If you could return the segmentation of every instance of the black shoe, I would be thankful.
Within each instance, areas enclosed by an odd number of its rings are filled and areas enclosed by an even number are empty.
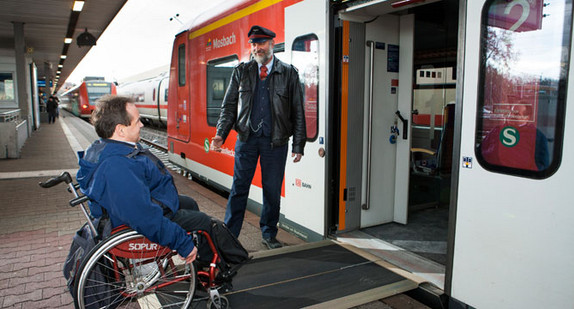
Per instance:
[[[268,248],[269,249],[274,249],[283,247],[283,245],[274,237],[270,238],[264,238],[262,239],[262,243],[266,245]]]

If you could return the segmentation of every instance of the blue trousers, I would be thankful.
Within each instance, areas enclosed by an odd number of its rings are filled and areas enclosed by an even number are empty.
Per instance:
[[[277,225],[279,220],[281,191],[283,181],[287,155],[288,145],[272,147],[270,137],[264,137],[250,136],[246,142],[237,141],[235,147],[235,157],[233,182],[227,205],[224,222],[235,236],[239,236],[244,218],[250,187],[257,165],[258,160],[260,160],[262,181],[263,197],[263,203],[260,220],[260,226],[263,238],[271,238],[277,235]]]

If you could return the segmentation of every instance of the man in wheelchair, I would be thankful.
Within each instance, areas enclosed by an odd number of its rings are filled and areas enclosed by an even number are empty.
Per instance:
[[[172,176],[160,160],[138,143],[140,139],[140,128],[143,127],[137,108],[131,98],[119,96],[107,96],[98,100],[96,108],[92,115],[91,120],[98,135],[101,139],[94,142],[85,152],[84,156],[80,160],[80,168],[77,174],[77,179],[83,193],[91,199],[90,208],[93,217],[100,217],[104,212],[108,214],[114,228],[121,225],[127,225],[154,242],[177,251],[189,264],[196,259],[198,250],[189,231],[202,230],[211,235],[212,220],[209,216],[199,211],[197,204],[192,198],[178,195]]]

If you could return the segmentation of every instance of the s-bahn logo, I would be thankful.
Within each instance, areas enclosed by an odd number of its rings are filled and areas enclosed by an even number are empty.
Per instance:
[[[499,135],[499,138],[502,144],[507,147],[513,147],[517,145],[520,139],[520,135],[517,129],[513,127],[509,126],[507,126],[502,129]]]
[[[233,33],[229,36],[225,36],[218,38],[213,39],[213,41],[209,38],[206,46],[206,50],[208,51],[212,49],[210,48],[216,49],[228,46],[236,43],[236,37],[234,33]]]

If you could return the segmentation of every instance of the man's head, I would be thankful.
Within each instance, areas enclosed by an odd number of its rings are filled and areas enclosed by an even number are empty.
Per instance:
[[[96,107],[91,117],[91,121],[99,137],[109,139],[127,142],[138,142],[140,138],[140,130],[143,125],[140,120],[139,116],[139,112],[131,98],[122,96],[109,95],[100,98],[96,103]]]
[[[252,26],[248,33],[249,41],[251,45],[251,51],[254,58],[259,64],[265,65],[272,59],[273,55],[273,50],[274,42],[273,38],[276,36],[274,32],[270,30],[260,26]]]

